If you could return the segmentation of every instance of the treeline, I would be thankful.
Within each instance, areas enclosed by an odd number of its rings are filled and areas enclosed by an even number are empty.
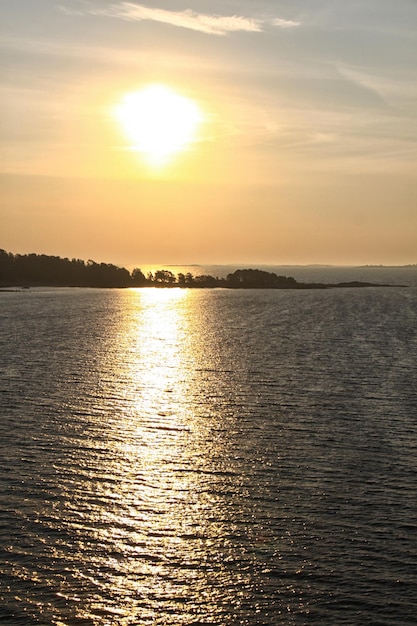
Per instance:
[[[98,287],[104,288],[147,287],[212,288],[216,287],[233,288],[302,288],[306,286],[296,282],[294,278],[277,275],[273,273],[255,269],[242,269],[229,274],[224,279],[207,275],[199,275],[195,276],[190,273],[181,273],[175,274],[169,270],[163,269],[145,275],[139,268],[135,268],[132,272],[114,265],[105,263],[97,263],[92,260],[85,261],[78,259],[71,259],[34,253],[22,255],[9,253],[0,249],[0,288],[16,286],[25,287],[39,286]]]
[[[0,249],[0,286],[66,286],[99,287],[125,287],[131,285],[132,277],[128,270],[109,264],[95,262],[91,260],[85,262],[79,259],[71,259],[45,255],[31,254],[24,255],[8,253]]]
[[[239,269],[232,273],[228,274],[226,278],[220,278],[209,275],[200,275],[194,276],[190,273],[183,274],[183,273],[174,274],[168,270],[158,270],[154,274],[150,273],[146,279],[148,283],[154,286],[169,286],[190,287],[211,288],[215,287],[236,288],[290,288],[300,286],[292,277],[279,276],[274,273],[264,271],[256,269]]]

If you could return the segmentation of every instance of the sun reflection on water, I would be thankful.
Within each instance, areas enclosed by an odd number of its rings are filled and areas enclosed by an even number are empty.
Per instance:
[[[80,404],[65,441],[68,446],[58,471],[61,500],[52,503],[53,510],[42,514],[52,533],[65,528],[66,538],[57,541],[53,559],[71,563],[70,574],[59,583],[59,597],[70,606],[72,623],[81,620],[98,626],[139,624],[182,625],[193,623],[230,624],[240,611],[252,611],[263,596],[255,577],[263,560],[266,564],[278,548],[274,537],[264,527],[269,513],[263,513],[258,522],[254,513],[258,496],[252,501],[244,473],[252,473],[251,435],[244,413],[252,401],[241,378],[246,358],[217,331],[223,294],[173,288],[124,290],[115,295],[107,316],[105,306],[101,310],[101,342],[97,342],[94,371],[84,368],[95,384],[95,393]]]
[[[143,289],[126,292],[128,300],[115,351],[117,358],[107,366],[115,372],[109,379],[108,397],[114,396],[115,378],[123,381],[124,393],[117,400],[110,434],[112,452],[106,467],[107,485],[97,485],[102,501],[113,501],[113,507],[97,506],[99,542],[118,556],[110,556],[105,562],[107,588],[119,589],[120,597],[119,608],[124,614],[125,623],[135,616],[145,620],[155,619],[163,606],[168,613],[181,615],[185,601],[189,602],[202,590],[210,543],[206,528],[213,497],[205,492],[202,482],[203,474],[196,471],[206,463],[210,453],[204,445],[204,425],[200,425],[188,397],[194,384],[194,361],[198,347],[192,344],[188,305],[189,291],[177,289]],[[90,616],[100,609],[100,600],[91,606]],[[218,534],[213,521],[211,531]]]
[[[177,385],[184,379],[184,362],[187,356],[184,352],[184,340],[186,336],[185,319],[184,313],[186,308],[187,292],[179,289],[141,290],[140,295],[140,311],[128,332],[132,343],[131,348],[134,353],[130,364],[131,370],[132,382],[140,385],[146,395],[146,405],[149,406],[149,394],[162,405],[166,398],[163,394],[172,393]],[[144,408],[142,399],[138,404],[138,410]]]
[[[124,391],[113,410],[112,430],[109,434],[112,450],[106,466],[107,484],[97,485],[103,505],[96,508],[99,542],[111,550],[112,556],[101,562],[109,574],[99,583],[119,592],[120,623],[132,623],[130,619],[155,620],[149,623],[184,623],[187,613],[207,615],[208,607],[228,603],[232,606],[239,602],[238,595],[225,596],[225,556],[233,551],[230,542],[225,536],[222,518],[227,517],[227,510],[218,509],[220,501],[216,486],[231,480],[212,461],[212,457],[222,457],[209,422],[196,406],[195,397],[200,395],[198,372],[204,360],[204,335],[194,295],[189,290],[173,289],[141,289],[124,292],[127,301],[115,350],[118,357],[107,367],[112,368],[118,381],[123,380]],[[245,583],[245,573],[234,571],[233,586]],[[162,610],[166,621],[156,621]],[[99,601],[91,610],[90,615],[99,609]],[[114,377],[109,377],[110,388],[114,386]],[[114,502],[112,507],[104,506],[106,501]],[[115,394],[107,389],[108,397]],[[184,613],[184,602],[189,608]],[[174,621],[167,621],[169,614]]]

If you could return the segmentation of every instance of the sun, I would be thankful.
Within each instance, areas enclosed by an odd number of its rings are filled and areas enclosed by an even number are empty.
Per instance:
[[[126,94],[116,109],[116,115],[126,135],[132,144],[133,148],[141,153],[149,164],[156,166],[164,165],[178,153],[187,149],[191,144],[197,140],[197,130],[202,121],[203,117],[201,110],[195,101],[178,93],[166,86],[158,84],[154,84],[132,93]]]

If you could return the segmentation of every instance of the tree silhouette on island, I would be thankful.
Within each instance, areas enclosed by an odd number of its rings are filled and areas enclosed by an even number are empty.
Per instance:
[[[223,278],[214,277],[209,275],[196,275],[180,273],[176,274],[166,269],[158,270],[145,276],[141,269],[135,268],[132,272],[109,263],[97,263],[92,260],[69,259],[41,254],[13,254],[0,249],[0,287],[4,289],[12,287],[38,287],[42,286],[63,287],[125,288],[129,287],[180,288],[217,288],[240,289],[322,289],[340,287],[355,287],[388,286],[365,282],[354,281],[334,284],[318,283],[299,283],[292,277],[281,276],[274,273],[256,269],[239,269]]]

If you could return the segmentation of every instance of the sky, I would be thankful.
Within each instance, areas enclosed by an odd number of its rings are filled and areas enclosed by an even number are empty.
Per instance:
[[[417,4],[415,0],[220,0],[133,2],[98,0],[0,0],[0,248],[18,254],[33,252],[113,263],[129,268],[152,264],[378,264],[397,265],[417,263]],[[165,163],[155,166],[148,162],[116,114],[126,97],[156,83],[197,106],[202,117],[190,143]]]

